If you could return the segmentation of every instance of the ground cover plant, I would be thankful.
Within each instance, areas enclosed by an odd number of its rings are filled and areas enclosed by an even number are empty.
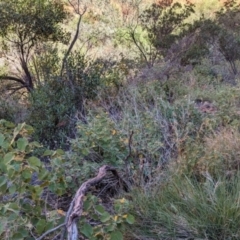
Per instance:
[[[1,41],[0,102],[0,239],[67,239],[107,239],[222,239],[239,239],[239,194],[240,94],[239,69],[240,51],[239,32],[240,2],[235,0],[217,1],[173,1],[169,0],[151,1],[122,0],[102,1],[73,0],[61,1],[16,1],[16,5],[5,0],[0,0],[1,7],[0,32]]]

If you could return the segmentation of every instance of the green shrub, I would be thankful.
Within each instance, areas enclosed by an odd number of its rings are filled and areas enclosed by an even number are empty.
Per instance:
[[[84,204],[84,216],[82,216],[80,220],[81,228],[81,233],[89,239],[97,240],[98,239],[113,239],[111,240],[117,239],[122,240],[127,225],[133,224],[135,220],[133,215],[128,213],[130,202],[124,198],[120,199],[114,201],[113,205],[112,214],[106,211],[102,204],[98,201],[96,197],[92,195],[88,195],[85,199]],[[89,223],[89,220],[93,220],[99,222],[101,222],[95,226],[91,226]]]
[[[90,175],[100,164],[109,164],[120,167],[127,167],[128,174],[134,183],[144,186],[155,181],[158,176],[158,171],[169,163],[172,159],[176,157],[178,146],[188,137],[194,139],[197,135],[202,123],[204,116],[185,100],[175,105],[169,103],[164,95],[165,93],[160,83],[155,82],[146,85],[135,87],[129,87],[120,91],[117,98],[106,104],[104,109],[93,105],[87,114],[86,123],[79,121],[77,124],[77,132],[76,139],[71,141],[71,151],[67,152],[72,161],[76,161],[75,165],[80,167],[73,169],[69,166],[67,172],[72,172],[71,176],[76,176],[81,168],[81,175],[83,179]]]
[[[1,218],[0,233],[1,238],[6,239],[27,239],[31,236],[30,231],[35,234],[39,234],[53,227],[53,225],[62,221],[56,211],[54,212],[54,218],[47,215],[47,213],[53,211],[48,206],[42,195],[46,187],[49,187],[51,191],[57,194],[63,194],[66,188],[64,178],[62,178],[60,167],[55,164],[53,165],[56,172],[51,174],[46,168],[39,158],[35,157],[33,154],[36,149],[41,147],[39,143],[30,141],[30,137],[33,131],[33,128],[23,123],[16,126],[12,123],[5,120],[0,120],[0,193],[0,214]],[[60,166],[62,159],[57,151],[50,154],[56,159],[52,162],[59,162]],[[47,212],[43,214],[43,209]]]
[[[75,97],[73,92],[69,85],[60,79],[52,78],[41,86],[34,90],[34,91],[29,97],[31,104],[29,110],[29,114],[27,120],[27,122],[33,126],[35,130],[34,134],[34,138],[44,144],[48,145],[52,148],[56,148],[58,146],[66,147],[67,145],[66,136],[71,136],[71,131],[73,128],[74,124],[71,119],[72,119],[76,110],[76,103],[74,99]]]
[[[67,70],[64,72],[63,77],[58,77],[51,75],[35,89],[29,97],[31,104],[29,111],[30,113],[28,117],[27,122],[33,126],[35,130],[35,136],[37,140],[43,143],[49,144],[51,148],[60,146],[63,147],[68,147],[67,138],[70,137],[74,137],[74,127],[76,119],[75,116],[78,111],[83,117],[83,121],[86,114],[84,103],[87,100],[94,100],[100,91],[111,91],[111,89],[119,89],[119,79],[126,74],[127,66],[124,62],[113,62],[101,59],[91,61],[79,53],[75,53],[70,55],[67,62]],[[45,77],[49,75],[45,72]]]

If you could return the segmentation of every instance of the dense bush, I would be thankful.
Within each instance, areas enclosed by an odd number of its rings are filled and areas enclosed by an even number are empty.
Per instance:
[[[1,219],[0,232],[0,236],[5,239],[32,239],[31,236],[37,236],[59,224],[63,222],[63,211],[58,209],[57,196],[61,196],[65,193],[73,194],[76,192],[70,191],[72,181],[70,173],[62,171],[65,161],[63,157],[63,151],[59,149],[55,151],[43,150],[39,143],[29,140],[34,128],[23,123],[16,126],[12,123],[4,120],[0,120],[0,147],[0,188],[1,192],[0,197],[0,213]],[[134,223],[134,217],[128,213],[129,202],[123,198],[115,202],[112,211],[112,215],[105,210],[100,201],[96,197],[89,194],[84,201],[84,209],[87,213],[83,215],[80,222],[82,226],[80,232],[87,237],[93,239],[105,239],[110,237],[112,239],[123,239],[124,225]],[[48,156],[50,161],[43,162],[33,154],[41,153],[44,157]],[[99,223],[93,226],[89,223],[89,219],[93,219]],[[77,168],[72,160],[70,170]],[[51,200],[50,195],[55,194],[56,197]],[[82,181],[86,180],[79,177],[76,181]],[[75,186],[75,190],[80,187],[80,183],[78,182],[78,186]],[[70,202],[65,204],[69,205]]]
[[[85,101],[95,99],[99,91],[106,91],[112,89],[119,89],[119,84],[120,78],[126,75],[127,67],[124,63],[113,62],[102,59],[97,59],[94,61],[89,60],[81,54],[77,52],[69,56],[66,69],[62,77],[55,76],[53,71],[50,76],[43,65],[43,72],[41,76],[49,78],[42,81],[42,82],[29,97],[31,103],[30,112],[27,121],[30,124],[34,127],[36,136],[39,141],[49,143],[51,147],[54,147],[63,144],[62,146],[67,146],[67,137],[74,137],[74,128],[77,111],[82,117],[82,121],[85,121],[86,114],[84,105]],[[53,69],[57,66],[53,65]]]
[[[33,154],[36,149],[41,147],[39,143],[30,141],[30,137],[33,131],[33,128],[23,123],[16,126],[12,123],[4,120],[0,120],[0,175],[0,188],[1,192],[0,197],[0,213],[1,217],[0,236],[4,239],[29,239],[31,236],[31,232],[34,234],[40,234],[48,229],[53,227],[55,223],[62,222],[61,217],[56,211],[49,208],[43,196],[44,189],[48,186],[52,191],[60,195],[64,193],[66,187],[64,178],[62,176],[60,168],[53,164],[56,172],[51,174],[49,172],[39,158],[35,157]],[[53,162],[61,163],[62,159],[58,151],[50,154],[56,158]],[[47,212],[51,212],[52,210],[52,216],[46,214]],[[43,215],[43,208],[46,212]]]

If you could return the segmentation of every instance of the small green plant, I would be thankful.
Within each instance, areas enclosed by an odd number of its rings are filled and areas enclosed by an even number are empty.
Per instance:
[[[133,224],[135,220],[134,216],[128,213],[129,206],[129,202],[124,198],[116,200],[115,199],[113,213],[111,214],[107,211],[105,209],[102,204],[99,203],[94,195],[88,195],[85,200],[84,205],[84,216],[82,216],[80,223],[80,230],[83,235],[89,239],[95,240],[99,239],[108,240],[120,240],[124,239],[123,234],[127,224]],[[91,225],[91,222],[94,222],[95,227]],[[90,219],[87,223],[86,219]]]

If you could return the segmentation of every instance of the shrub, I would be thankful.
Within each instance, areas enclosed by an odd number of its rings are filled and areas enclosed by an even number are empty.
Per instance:
[[[96,197],[92,195],[88,195],[84,202],[84,209],[85,215],[81,218],[80,222],[82,226],[81,229],[81,233],[89,239],[97,240],[98,239],[116,239],[123,240],[123,235],[127,225],[130,224],[130,225],[134,223],[134,216],[128,213],[129,207],[129,201],[124,198],[120,199],[114,201],[113,205],[112,214],[106,211],[103,205],[98,201]],[[101,222],[95,226],[91,226],[89,223],[89,220],[93,220],[99,222]]]
[[[194,4],[187,2],[183,4],[178,2],[174,2],[171,0],[161,0],[157,4],[153,4],[150,8],[144,11],[140,18],[143,28],[147,30],[150,41],[153,45],[159,52],[160,56],[165,56],[167,51],[170,47],[179,37],[179,32],[181,32],[184,27],[185,21],[194,11]]]
[[[94,100],[98,94],[103,89],[119,89],[119,80],[124,74],[126,75],[127,68],[124,63],[113,62],[101,59],[91,60],[88,59],[79,53],[76,52],[68,58],[66,71],[64,73],[62,78],[60,77],[46,74],[49,78],[43,82],[34,90],[29,98],[31,102],[30,113],[27,121],[34,127],[36,137],[40,142],[50,144],[51,149],[58,146],[66,147],[68,146],[67,137],[74,138],[74,127],[76,119],[75,116],[78,111],[83,117],[83,122],[86,115],[84,104],[85,100]]]
[[[60,79],[53,78],[36,89],[29,97],[31,104],[29,110],[29,115],[26,121],[33,126],[35,130],[34,135],[35,139],[40,142],[50,146],[51,148],[55,148],[58,146],[67,147],[66,136],[71,136],[71,129],[73,129],[74,124],[71,120],[73,117],[76,110],[76,103],[74,100],[74,94],[70,86]]]
[[[64,178],[59,177],[62,175],[60,169],[55,166],[56,172],[51,175],[39,158],[35,157],[33,153],[36,149],[40,147],[39,143],[30,141],[30,137],[33,131],[33,128],[23,123],[16,126],[12,123],[5,120],[0,120],[0,147],[0,192],[0,213],[1,217],[0,236],[5,239],[26,239],[31,236],[31,232],[34,234],[40,234],[48,229],[53,227],[56,222],[60,222],[62,221],[56,210],[53,211],[49,208],[42,195],[45,188],[50,187],[52,191],[61,195],[64,191],[65,187]],[[62,161],[57,152],[50,154],[55,156],[55,161],[61,162]],[[49,217],[46,212],[52,212],[53,216]],[[43,208],[45,212],[43,215]]]
[[[175,105],[173,105],[168,102],[161,84],[157,82],[152,82],[147,85],[133,87],[129,87],[120,91],[117,98],[113,100],[112,98],[106,103],[104,98],[103,107],[89,106],[89,110],[87,114],[86,123],[77,122],[77,138],[71,141],[71,151],[67,152],[72,160],[76,161],[75,165],[80,167],[73,169],[67,166],[68,172],[74,171],[70,176],[75,176],[81,168],[81,178],[91,175],[92,171],[101,164],[109,164],[127,169],[129,179],[136,184],[144,187],[157,181],[159,171],[165,167],[178,154],[177,149],[181,147],[180,143],[184,142],[188,137],[194,139],[197,135],[202,123],[204,116],[185,100]]]

